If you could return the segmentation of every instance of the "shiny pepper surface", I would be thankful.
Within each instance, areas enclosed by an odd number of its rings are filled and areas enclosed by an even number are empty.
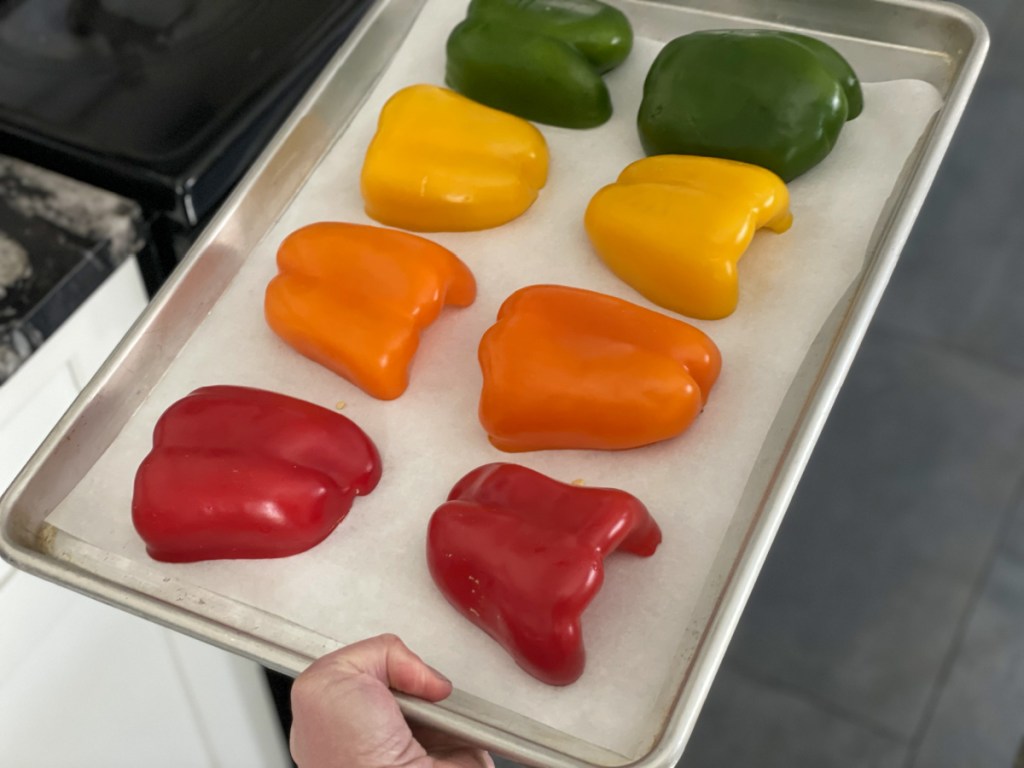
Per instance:
[[[509,452],[567,448],[590,449],[629,449],[680,435],[700,413],[721,369],[721,354],[712,340],[692,325],[613,297],[576,288],[545,285],[522,288],[507,299],[499,310],[497,322],[483,335],[478,352],[484,380],[478,415],[494,446]]]
[[[600,190],[592,199],[585,214],[585,228],[597,253],[616,274],[652,302],[688,317],[717,320],[734,312],[740,297],[738,263],[759,228],[764,227],[780,234],[792,225],[787,186],[773,173],[757,166],[717,158],[666,155],[643,159],[626,167],[615,183]]]
[[[497,227],[523,214],[536,199],[547,178],[549,156],[545,140],[536,127],[521,118],[481,105],[450,90],[428,85],[414,85],[395,93],[382,109],[376,133],[367,150],[361,176],[361,187],[367,215],[380,223],[415,231],[469,231]]]
[[[369,494],[382,476],[378,450],[363,431],[345,416],[310,403],[269,391],[233,386],[213,386],[199,389],[168,407],[155,426],[152,449],[137,470],[132,505],[132,521],[154,559],[173,563],[215,559],[283,557],[305,551],[325,539],[346,516],[356,495]]]
[[[814,167],[831,152],[846,121],[854,119],[862,111],[863,99],[859,81],[847,62],[833,48],[816,39],[794,33],[758,30],[701,31],[678,38],[665,45],[648,72],[638,119],[639,134],[647,155],[674,154],[704,155],[737,160],[767,168],[788,182]]]
[[[428,528],[427,559],[433,579],[446,598],[462,614],[497,640],[527,672],[550,685],[567,685],[578,679],[584,670],[585,656],[580,618],[599,590],[604,580],[603,559],[616,550],[648,558],[661,542],[661,531],[642,502],[622,490],[570,486],[514,464],[490,464],[474,470],[456,484],[445,503],[433,515]]]
[[[397,399],[409,385],[409,371],[423,330],[435,320],[445,305],[469,306],[475,298],[476,283],[468,268],[450,251],[424,238],[394,230],[348,223],[317,223],[298,230],[285,239],[278,252],[279,275],[269,283],[265,298],[265,314],[269,327],[297,351],[341,375],[377,399]]]
[[[530,120],[570,128],[589,128],[606,122],[613,112],[610,96],[601,75],[619,65],[631,51],[633,34],[625,14],[597,0],[472,0],[466,19],[453,30],[447,42],[447,85],[475,100]]]

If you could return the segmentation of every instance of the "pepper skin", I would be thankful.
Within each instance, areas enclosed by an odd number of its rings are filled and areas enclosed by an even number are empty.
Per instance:
[[[268,284],[265,299],[265,314],[269,327],[297,351],[342,376],[376,398],[388,400],[399,397],[408,386],[410,368],[422,331],[436,319],[445,305],[469,306],[475,298],[476,283],[469,269],[450,251],[424,238],[394,230],[348,223],[318,223],[303,228],[286,237],[278,252],[279,275]]]
[[[545,285],[522,288],[507,299],[499,310],[497,322],[483,335],[478,352],[484,380],[479,410],[480,421],[495,448],[510,452],[550,449],[628,449],[675,437],[684,431],[700,413],[721,369],[721,354],[712,340],[691,325],[611,296],[575,288]]]
[[[446,82],[452,88],[477,101],[536,122],[571,128],[590,128],[606,122],[613,112],[610,97],[601,75],[619,65],[631,51],[633,35],[629,21],[622,12],[597,0],[472,0],[466,19],[453,30],[447,42]]]
[[[694,154],[738,160],[767,168],[788,182],[814,167],[832,151],[844,123],[858,116],[864,104],[860,84],[849,64],[832,48],[818,40],[794,33],[759,30],[702,31],[677,38],[665,46],[648,72],[638,119],[639,136],[647,155]]]
[[[633,32],[627,16],[617,9],[597,0],[471,0],[467,13],[469,19],[493,21],[531,31],[561,40],[583,55],[592,67],[600,74],[606,74],[621,64],[631,52],[633,41]]]
[[[435,511],[428,528],[427,557],[431,576],[448,601],[462,614],[497,640],[529,674],[551,685],[569,685],[584,672],[585,658],[580,618],[600,588],[604,580],[603,559],[617,549],[646,558],[654,553],[661,540],[661,531],[641,501],[618,489],[573,487],[518,465],[497,463],[475,469],[456,484],[445,503]]]
[[[383,224],[415,231],[471,231],[495,227],[517,218],[531,206],[547,179],[549,157],[546,142],[537,127],[517,117],[486,107],[447,89],[426,85],[414,85],[395,93],[382,109],[377,131],[367,150],[361,176],[361,187],[367,215]]]
[[[738,263],[759,228],[764,227],[781,234],[792,226],[787,186],[773,173],[757,166],[717,158],[666,155],[647,158],[631,164],[620,175],[617,182],[601,189],[592,199],[585,214],[585,228],[598,255],[621,278],[649,300],[672,311],[695,318],[718,319],[734,312],[739,298]]]
[[[199,389],[170,406],[156,423],[152,449],[136,472],[132,505],[132,521],[152,558],[172,563],[219,559],[284,557],[302,552],[324,540],[346,516],[356,495],[366,495],[376,487],[381,475],[381,462],[376,447],[361,429],[344,416],[311,403],[269,391],[233,386],[212,386]]]

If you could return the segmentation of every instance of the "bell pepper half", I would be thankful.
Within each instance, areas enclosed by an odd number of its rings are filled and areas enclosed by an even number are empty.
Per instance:
[[[590,128],[606,122],[613,112],[610,95],[601,75],[618,66],[628,56],[633,42],[632,28],[624,13],[598,0],[471,0],[466,19],[453,30],[447,41],[446,82],[450,87],[479,102],[533,121],[569,128]]]
[[[361,174],[361,188],[367,215],[383,224],[416,231],[463,231],[487,229],[507,223],[524,213],[534,202],[547,179],[549,156],[545,140],[536,127],[521,118],[492,109],[447,89],[426,85],[413,85],[394,94],[381,110],[377,131],[368,148]]]
[[[496,323],[484,334],[479,347],[479,360],[484,378],[478,416],[494,447],[511,452],[551,449],[628,449],[675,437],[684,431],[702,410],[721,369],[721,355],[714,342],[701,331],[684,322],[607,295],[565,286],[542,285],[523,288],[510,296],[500,308]]]
[[[845,123],[859,115],[864,105],[859,79],[844,58],[826,43],[800,34],[763,30],[698,31],[671,41],[663,48],[649,70],[638,116],[639,135],[647,155],[674,154],[706,155],[743,161],[767,168],[788,182],[814,167],[831,152]]]
[[[272,330],[300,353],[339,374],[378,399],[395,399],[408,387],[410,369],[422,331],[434,321],[446,305],[469,306],[475,298],[476,286],[472,273],[454,254],[436,243],[408,233],[372,226],[347,223],[317,223],[293,232],[282,242],[277,255],[279,273],[268,285],[265,297],[265,317]]]
[[[660,529],[642,502],[622,490],[571,486],[519,465],[499,463],[478,467],[459,481],[429,521],[426,554],[431,575],[444,596],[458,611],[497,640],[528,673],[550,685],[567,685],[578,679],[586,666],[580,616],[603,585],[603,559],[616,550],[648,558],[662,541]]]
[[[757,229],[764,227],[781,234],[792,225],[787,187],[777,175],[761,167],[717,158],[667,155],[645,158],[625,168],[615,183],[603,188],[592,198],[585,215],[585,228],[598,256],[622,279],[651,301],[683,315],[703,319],[718,319],[733,313],[739,300],[738,262],[749,246]]]
[[[326,538],[348,514],[355,496],[371,493],[381,477],[381,462],[375,445],[359,427],[342,415],[316,405],[278,393],[236,386],[212,386],[199,389],[170,406],[156,423],[152,448],[136,472],[132,505],[132,522],[154,560],[184,562],[217,559],[284,557],[306,551]]]

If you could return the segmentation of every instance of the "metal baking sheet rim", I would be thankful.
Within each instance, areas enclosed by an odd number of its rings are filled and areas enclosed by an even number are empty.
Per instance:
[[[299,189],[337,133],[343,129],[415,20],[423,0],[378,0],[210,224],[179,269],[64,416],[0,500],[0,555],[16,567],[290,674],[302,669],[312,659],[250,633],[241,633],[189,604],[189,595],[173,605],[119,582],[50,554],[54,532],[42,520],[84,475],[76,444],[100,430],[108,437],[88,447],[97,457],[129,417],[165,366],[139,365],[181,348],[192,331],[165,320],[185,300],[183,287],[214,284],[222,290],[248,252]],[[989,46],[988,30],[974,14],[958,6],[921,0],[871,0],[873,6],[935,14],[961,26],[971,44],[948,54],[955,71],[940,110],[906,168],[875,239],[873,258],[821,341],[828,346],[819,369],[806,372],[809,395],[799,404],[777,463],[766,470],[769,479],[735,561],[728,568],[708,624],[700,640],[683,683],[669,707],[660,737],[643,758],[627,764],[631,768],[654,768],[674,764],[683,751],[737,623],[803,471],[878,304],[973,89]],[[554,732],[547,747],[500,728],[500,715],[477,720],[472,714],[477,701],[455,694],[451,710],[400,695],[402,710],[412,719],[453,732],[472,742],[533,765],[565,768],[594,765],[623,765],[620,757],[566,736],[563,752]],[[324,94],[343,77],[369,72],[364,88],[353,88],[324,115]],[[253,228],[247,218],[269,209],[276,215]],[[209,307],[185,303],[198,323]],[[409,11],[387,18],[385,10],[404,5]],[[220,290],[207,289],[214,302]],[[591,763],[578,757],[588,751]],[[691,8],[688,2],[666,3]],[[740,16],[748,21],[772,22]]]

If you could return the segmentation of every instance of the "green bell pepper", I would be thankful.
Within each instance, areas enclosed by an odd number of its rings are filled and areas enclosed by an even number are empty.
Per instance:
[[[632,46],[632,28],[623,13],[597,0],[471,0],[466,19],[455,27],[448,39],[446,81],[451,88],[476,101],[536,122],[572,128],[594,127],[607,121],[612,113],[611,97],[601,76],[624,61]]]
[[[639,137],[647,154],[692,154],[725,158],[761,165],[789,182],[821,162],[832,150],[845,123],[861,113],[864,103],[858,77],[838,52],[819,40],[794,33],[757,30],[730,30],[693,33],[673,40],[662,49],[647,75],[638,120]]]

